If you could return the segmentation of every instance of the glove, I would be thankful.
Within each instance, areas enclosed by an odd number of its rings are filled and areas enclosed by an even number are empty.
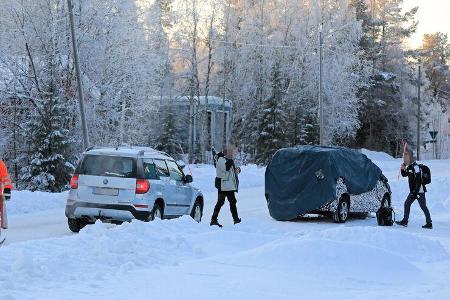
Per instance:
[[[11,190],[9,188],[5,188],[3,192],[4,197],[6,201],[10,200],[11,196]]]

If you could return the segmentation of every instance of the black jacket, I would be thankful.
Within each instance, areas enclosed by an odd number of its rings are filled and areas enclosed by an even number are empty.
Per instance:
[[[423,192],[427,192],[426,191],[425,185],[422,184],[422,179],[420,166],[415,162],[405,168],[405,170],[401,169],[401,175],[404,177],[408,177],[410,193],[412,193],[416,194],[420,192],[421,187],[423,187]]]

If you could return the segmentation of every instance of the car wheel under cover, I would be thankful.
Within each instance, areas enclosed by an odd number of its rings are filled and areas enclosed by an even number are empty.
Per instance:
[[[341,198],[339,202],[336,210],[333,215],[333,218],[335,222],[342,223],[346,222],[348,218],[350,210],[350,205],[348,200],[346,199]]]

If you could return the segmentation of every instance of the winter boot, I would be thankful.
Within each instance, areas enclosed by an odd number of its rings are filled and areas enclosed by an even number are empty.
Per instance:
[[[407,221],[403,220],[399,221],[396,221],[395,223],[402,226],[407,227],[408,223]]]
[[[430,222],[428,223],[426,223],[426,224],[422,226],[422,228],[427,229],[432,229],[432,223]]]
[[[237,218],[239,219],[234,220],[234,224],[237,224],[241,222],[241,218]]]
[[[218,221],[217,219],[213,219],[212,221],[211,219],[210,226],[211,226],[215,225],[221,228],[223,227]]]

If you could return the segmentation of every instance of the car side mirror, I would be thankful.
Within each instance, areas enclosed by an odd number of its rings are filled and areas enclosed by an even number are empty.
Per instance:
[[[186,166],[185,162],[182,160],[178,160],[177,162],[177,166],[178,165],[180,169],[184,169]]]
[[[193,182],[193,177],[190,175],[185,175],[184,182],[189,183]]]

